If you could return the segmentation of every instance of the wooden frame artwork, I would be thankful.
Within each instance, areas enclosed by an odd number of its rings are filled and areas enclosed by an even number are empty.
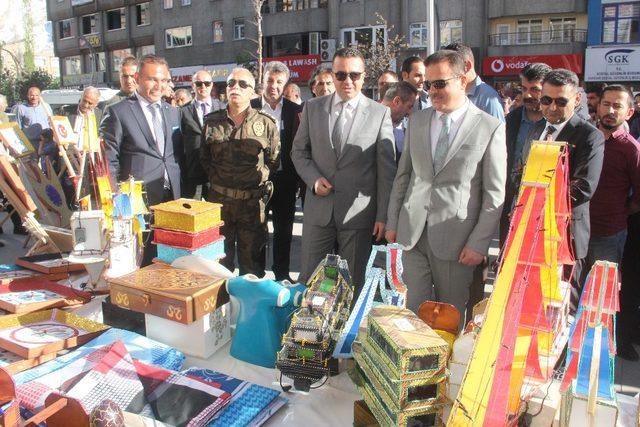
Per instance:
[[[74,145],[77,143],[78,137],[70,123],[68,117],[64,116],[50,116],[49,119],[55,142],[61,145],[66,146],[70,144]]]
[[[62,350],[75,347],[84,344],[107,330],[109,326],[95,322],[77,315],[57,309],[18,315],[7,315],[0,319],[0,347],[25,358],[30,359]]]
[[[35,152],[34,148],[18,124],[14,122],[0,124],[0,138],[3,142],[4,146],[8,148],[11,155],[17,158],[27,156]]]
[[[85,271],[84,265],[80,264],[70,263],[67,258],[69,254],[52,253],[54,254],[45,254],[20,257],[16,259],[16,264],[23,267],[46,274],[65,273],[80,271]]]
[[[0,287],[0,308],[11,313],[24,313],[47,309],[58,308],[83,304],[91,300],[91,295],[87,292],[79,291],[55,282],[47,280],[20,280],[5,286]]]

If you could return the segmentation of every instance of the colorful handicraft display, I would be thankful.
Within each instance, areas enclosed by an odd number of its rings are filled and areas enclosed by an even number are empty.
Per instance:
[[[617,417],[617,400],[614,383],[616,344],[616,314],[619,310],[619,274],[616,263],[596,261],[586,279],[575,321],[570,334],[566,368],[561,390],[564,394],[561,409],[560,425],[572,427],[591,426],[615,426]]]
[[[351,346],[356,337],[361,323],[366,317],[371,308],[376,305],[375,296],[379,293],[384,304],[404,307],[405,303],[407,290],[401,278],[402,272],[402,265],[401,261],[402,249],[398,244],[390,244],[386,246],[374,245],[368,261],[365,276],[365,283],[336,345],[333,356],[337,358],[351,357]],[[382,263],[377,262],[379,253],[384,255]],[[384,267],[378,267],[381,263]]]
[[[550,378],[567,336],[568,299],[561,291],[563,265],[573,264],[573,259],[569,246],[570,203],[568,193],[568,155],[565,143],[551,142],[533,142],[525,168],[516,205],[513,211],[510,228],[485,318],[467,368],[462,384],[447,424],[459,426],[474,425],[510,425],[516,423],[524,401]]]
[[[14,122],[0,124],[0,139],[13,157],[23,157],[29,155],[35,151],[28,139],[18,124]]]
[[[5,316],[0,319],[0,347],[10,351],[18,355],[29,359],[84,344],[110,327],[62,310],[53,309],[26,314]]]
[[[236,328],[231,347],[230,354],[237,359],[250,363],[272,369],[276,363],[276,355],[281,345],[282,335],[276,307],[282,307],[288,303],[291,297],[290,290],[279,283],[269,279],[259,279],[252,274],[228,279],[228,293],[239,301],[239,313]]]
[[[77,305],[90,301],[91,295],[85,292],[75,290],[69,287],[47,280],[20,280],[11,283],[0,288],[0,308],[11,313],[23,313],[46,309]]]
[[[374,307],[369,313],[366,329],[362,328],[353,346],[353,353],[359,372],[358,386],[367,404],[381,425],[409,426],[414,425],[436,426],[442,424],[442,418],[445,405],[448,401],[446,397],[447,378],[446,369],[449,352],[449,346],[439,335],[409,310],[393,306],[383,306]]]
[[[224,279],[199,273],[169,267],[161,265],[150,265],[123,276],[109,279],[111,302],[116,305],[128,309],[161,317],[181,323],[188,324],[221,306],[229,301]]]
[[[154,242],[157,246],[158,260],[169,264],[181,257],[195,255],[211,260],[217,260],[224,257],[224,239],[220,234],[220,227],[224,224],[220,221],[221,213],[221,205],[207,202],[187,199],[179,199],[174,201],[160,204],[152,207],[155,213],[154,236]]]
[[[329,375],[329,362],[337,340],[348,317],[353,294],[351,278],[346,261],[335,255],[329,254],[318,266],[308,282],[309,289],[306,293],[301,309],[294,313],[289,329],[282,339],[283,345],[278,355],[276,365],[283,375],[294,380],[295,389],[308,391],[312,384]]]

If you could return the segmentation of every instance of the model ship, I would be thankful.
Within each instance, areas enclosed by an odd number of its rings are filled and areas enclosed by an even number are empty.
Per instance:
[[[329,375],[329,362],[337,340],[348,317],[353,294],[350,274],[348,270],[347,262],[336,255],[329,254],[318,266],[308,282],[309,289],[304,298],[302,306],[293,316],[289,329],[283,337],[283,346],[277,357],[276,365],[283,375],[293,379],[295,389],[308,391],[313,384]]]

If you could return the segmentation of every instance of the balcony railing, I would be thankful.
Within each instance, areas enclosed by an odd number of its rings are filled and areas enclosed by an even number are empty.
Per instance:
[[[489,46],[495,46],[529,45],[544,44],[566,43],[577,42],[586,42],[587,29],[572,29],[564,29],[541,31],[525,31],[509,33],[489,34]]]

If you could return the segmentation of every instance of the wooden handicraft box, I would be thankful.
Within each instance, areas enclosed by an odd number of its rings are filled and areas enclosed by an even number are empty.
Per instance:
[[[47,274],[54,274],[85,271],[85,268],[83,264],[77,264],[69,262],[67,253],[63,254],[46,254],[20,257],[16,259],[16,264],[25,268]]]
[[[109,279],[111,303],[135,311],[154,315],[185,324],[191,323],[216,309],[230,300],[225,287],[225,279],[186,270],[172,268],[161,264],[154,264],[117,278]]]
[[[186,256],[195,255],[210,260],[219,260],[225,256],[224,247],[224,238],[222,237],[216,241],[207,245],[201,247],[194,250],[186,249],[162,244],[155,242],[157,246],[157,259],[167,264],[170,264],[177,259]]]
[[[17,315],[8,315],[0,318],[0,347],[25,358],[32,359],[37,357],[84,344],[110,328],[106,325],[101,324],[68,312],[56,309]]]
[[[221,222],[211,228],[195,233],[190,233],[163,229],[154,227],[154,239],[155,243],[191,250],[197,249],[212,243],[220,239],[220,227],[224,224]]]
[[[163,203],[150,207],[154,212],[154,224],[156,228],[159,228],[183,232],[196,233],[214,227],[221,222],[221,204],[212,203],[208,202],[181,198],[176,200]]]

